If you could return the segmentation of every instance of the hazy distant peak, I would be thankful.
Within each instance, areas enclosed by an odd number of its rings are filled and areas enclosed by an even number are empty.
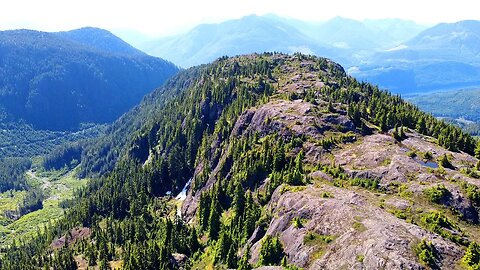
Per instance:
[[[110,32],[104,29],[93,27],[85,27],[69,31],[55,33],[56,35],[92,48],[103,51],[111,53],[116,53],[132,55],[143,55],[144,53],[137,49],[132,46]]]
[[[363,23],[357,20],[352,19],[339,16],[336,16],[327,21],[327,22],[336,23],[348,23],[361,24]]]
[[[430,50],[436,48],[440,48],[444,50],[448,49],[456,51],[461,51],[462,54],[471,54],[472,56],[477,55],[480,48],[480,21],[467,20],[453,23],[441,23],[420,33],[419,35],[412,39],[407,44],[410,46],[415,46],[418,48],[424,48]]]
[[[441,23],[427,29],[418,35],[418,37],[420,37],[428,35],[444,35],[454,31],[465,31],[480,34],[480,21],[470,20],[464,20],[466,21],[461,21],[453,23]]]

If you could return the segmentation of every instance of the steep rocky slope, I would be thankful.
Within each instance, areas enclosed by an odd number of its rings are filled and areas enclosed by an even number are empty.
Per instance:
[[[257,227],[248,244],[252,245],[252,264],[257,265],[264,234],[279,236],[289,263],[310,269],[421,269],[427,266],[415,253],[416,246],[424,239],[431,242],[436,249],[435,261],[430,266],[445,269],[458,268],[468,241],[478,241],[480,233],[478,224],[479,202],[467,189],[477,190],[480,182],[474,168],[479,160],[466,153],[449,151],[438,145],[437,139],[417,133],[414,129],[403,127],[404,137],[396,140],[393,135],[394,128],[381,133],[371,122],[367,124],[374,134],[363,136],[348,115],[346,104],[334,103],[333,110],[327,110],[328,102],[322,94],[322,89],[341,82],[330,81],[333,72],[342,72],[341,67],[336,66],[330,71],[317,69],[315,60],[287,57],[286,61],[276,69],[276,94],[266,103],[248,110],[239,117],[234,126],[230,139],[256,134],[260,138],[273,134],[279,134],[281,138],[301,138],[302,142],[292,149],[290,155],[294,156],[300,152],[304,153],[303,166],[309,169],[307,184],[303,186],[279,185],[264,209],[271,220]],[[182,212],[184,217],[195,222],[200,194],[212,188],[223,177],[232,182],[235,163],[227,165],[231,149],[225,147],[214,166],[206,184],[197,191],[191,190],[183,204]],[[433,229],[429,218],[436,210],[454,225]],[[427,191],[440,187],[446,188],[446,194],[433,203]],[[444,168],[436,162],[445,155],[451,164]],[[201,177],[205,164],[200,163],[193,178]],[[270,180],[269,177],[260,180],[260,193]],[[325,138],[335,138],[332,147],[325,147]],[[315,91],[315,98],[308,100],[304,94],[309,91]],[[211,152],[218,152],[220,147],[214,141]],[[294,219],[301,219],[301,226],[294,226]],[[331,237],[328,241],[321,240],[325,236]],[[443,229],[449,231],[441,237]]]
[[[6,258],[26,260],[25,265],[57,265],[48,255],[38,258],[38,254],[59,254],[90,265],[123,264],[124,269],[222,269],[276,266],[311,269],[454,269],[478,264],[475,242],[479,243],[480,165],[474,155],[480,148],[471,136],[422,112],[401,99],[366,83],[361,83],[346,74],[342,67],[327,59],[298,54],[290,55],[266,53],[219,59],[213,63],[183,71],[150,95],[137,107],[116,122],[105,136],[91,143],[82,155],[83,172],[94,171],[102,175],[80,193],[65,216],[47,237],[39,235],[29,249],[18,248],[8,252]],[[78,247],[52,251],[50,239],[63,239],[65,231],[80,228],[91,228],[92,234]]]

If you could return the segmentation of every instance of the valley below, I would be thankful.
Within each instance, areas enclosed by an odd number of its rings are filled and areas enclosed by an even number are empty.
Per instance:
[[[2,221],[0,227],[0,249],[4,249],[12,244],[14,240],[22,239],[26,239],[34,235],[40,230],[45,230],[46,226],[58,219],[63,215],[65,208],[61,206],[61,203],[73,198],[75,192],[86,186],[88,179],[78,179],[75,175],[75,170],[69,171],[40,172],[35,169],[31,169],[26,172],[27,181],[31,189],[36,188],[40,189],[44,195],[41,209],[19,216],[17,213],[19,205],[26,196],[27,191],[7,191],[0,194],[0,200]]]
[[[451,122],[461,127],[468,132],[478,136],[480,133],[480,89],[476,88],[470,89],[448,90],[404,95],[404,98],[420,107],[421,109],[431,113],[435,116]]]

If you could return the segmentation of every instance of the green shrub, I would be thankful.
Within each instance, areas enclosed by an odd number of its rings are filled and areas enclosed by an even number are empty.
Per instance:
[[[449,168],[454,169],[454,168],[449,159],[447,155],[445,153],[444,155],[440,156],[437,161],[439,165],[440,166],[444,168]]]
[[[437,211],[432,211],[431,213],[425,214],[421,217],[421,221],[423,226],[430,231],[436,233],[441,236],[454,242],[465,246],[469,244],[468,239],[464,238],[460,228],[452,221],[442,213]]]
[[[436,268],[436,256],[437,258],[436,250],[434,246],[431,242],[428,242],[424,239],[422,239],[420,243],[414,247],[414,251],[420,262],[424,264],[433,268]]]
[[[372,190],[376,190],[379,189],[379,180],[377,179],[358,178],[354,178],[349,181],[350,185],[355,186],[359,186],[368,189]]]
[[[462,173],[468,176],[473,178],[478,179],[480,178],[480,172],[472,169],[468,167],[467,168],[463,168],[461,169],[461,173]]]
[[[424,160],[429,161],[427,160],[432,160],[433,156],[431,152],[430,151],[426,151],[428,152],[421,153],[421,158]]]
[[[305,245],[309,245],[314,246],[318,245],[327,244],[331,243],[334,239],[334,237],[329,235],[323,235],[313,232],[308,232],[304,237],[304,241],[303,241]]]
[[[333,198],[334,196],[329,192],[323,192],[321,195],[322,198]]]
[[[389,212],[396,216],[397,218],[405,220],[407,219],[407,214],[405,210],[397,209],[392,209],[387,211]]]
[[[476,270],[480,269],[480,245],[479,245],[475,242],[471,242],[467,249],[467,250],[462,260],[467,266],[469,269]]]
[[[451,195],[450,191],[443,185],[437,185],[437,186],[429,188],[424,189],[423,192],[431,202],[438,203],[439,203],[443,200],[444,200]]]
[[[460,185],[463,189],[466,194],[467,198],[475,204],[478,205],[480,205],[480,189],[475,185],[471,184],[467,182],[462,182]]]
[[[294,217],[292,221],[293,221],[293,224],[294,228],[302,228],[303,226],[301,218],[297,217]]]
[[[412,151],[407,152],[407,156],[411,158],[415,158],[417,155],[416,151],[412,150]]]

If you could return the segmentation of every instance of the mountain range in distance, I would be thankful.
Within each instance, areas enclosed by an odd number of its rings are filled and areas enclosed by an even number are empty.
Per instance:
[[[297,52],[325,56],[342,64],[350,74],[361,80],[374,83],[393,92],[411,96],[418,92],[424,95],[420,98],[411,98],[412,101],[430,99],[428,92],[449,89],[477,88],[480,84],[479,21],[467,21],[440,24],[429,28],[410,21],[392,19],[359,21],[338,17],[322,23],[315,23],[269,15],[261,16],[252,15],[222,23],[200,25],[183,34],[147,42],[148,38],[133,32],[119,32],[126,40],[135,40],[137,49],[106,30],[89,27],[64,32],[48,33],[28,30],[0,31],[0,114],[2,129],[7,131],[0,146],[1,152],[43,137],[51,141],[67,130],[77,131],[85,123],[110,123],[139,102],[141,98],[179,70],[176,65],[185,67],[209,62],[223,55],[236,55],[254,52],[273,51],[292,53]],[[434,104],[416,103],[438,116],[477,122],[478,114],[470,114],[477,109],[475,103],[465,109],[458,101],[467,99],[467,91],[455,91],[459,94],[443,95],[450,99],[455,115],[446,115]],[[18,137],[11,127],[20,122],[32,127],[22,126],[19,130],[30,130],[25,143],[8,137]],[[45,134],[40,135],[33,130],[54,130],[57,135]],[[33,152],[25,149],[20,152]],[[167,62],[158,56],[173,62]]]
[[[455,89],[480,85],[480,60],[478,52],[480,47],[480,21],[462,21],[455,23],[444,23],[429,27],[409,21],[398,19],[371,20],[359,21],[338,17],[325,22],[310,22],[284,18],[274,15],[261,16],[251,15],[245,17],[216,24],[203,24],[195,27],[186,33],[141,43],[136,46],[149,54],[164,58],[184,67],[207,63],[223,55],[230,56],[254,52],[273,51],[288,53],[299,52],[327,57],[342,64],[353,76],[400,94],[433,91],[440,89]]]
[[[374,50],[396,45],[396,43],[412,37],[425,28],[412,22],[396,19],[381,20],[361,22],[350,19],[338,17],[324,23],[311,23],[293,19],[288,19],[273,15],[258,16],[251,15],[242,18],[217,24],[203,24],[196,27],[184,34],[152,41],[137,45],[143,50],[150,54],[160,56],[184,67],[207,63],[223,55],[232,55],[264,51],[279,51],[289,53],[299,52],[312,54],[325,55],[332,58],[336,57],[342,59],[344,63],[355,63],[357,59],[351,59],[349,54],[356,56],[355,53],[365,53],[364,50]]]

